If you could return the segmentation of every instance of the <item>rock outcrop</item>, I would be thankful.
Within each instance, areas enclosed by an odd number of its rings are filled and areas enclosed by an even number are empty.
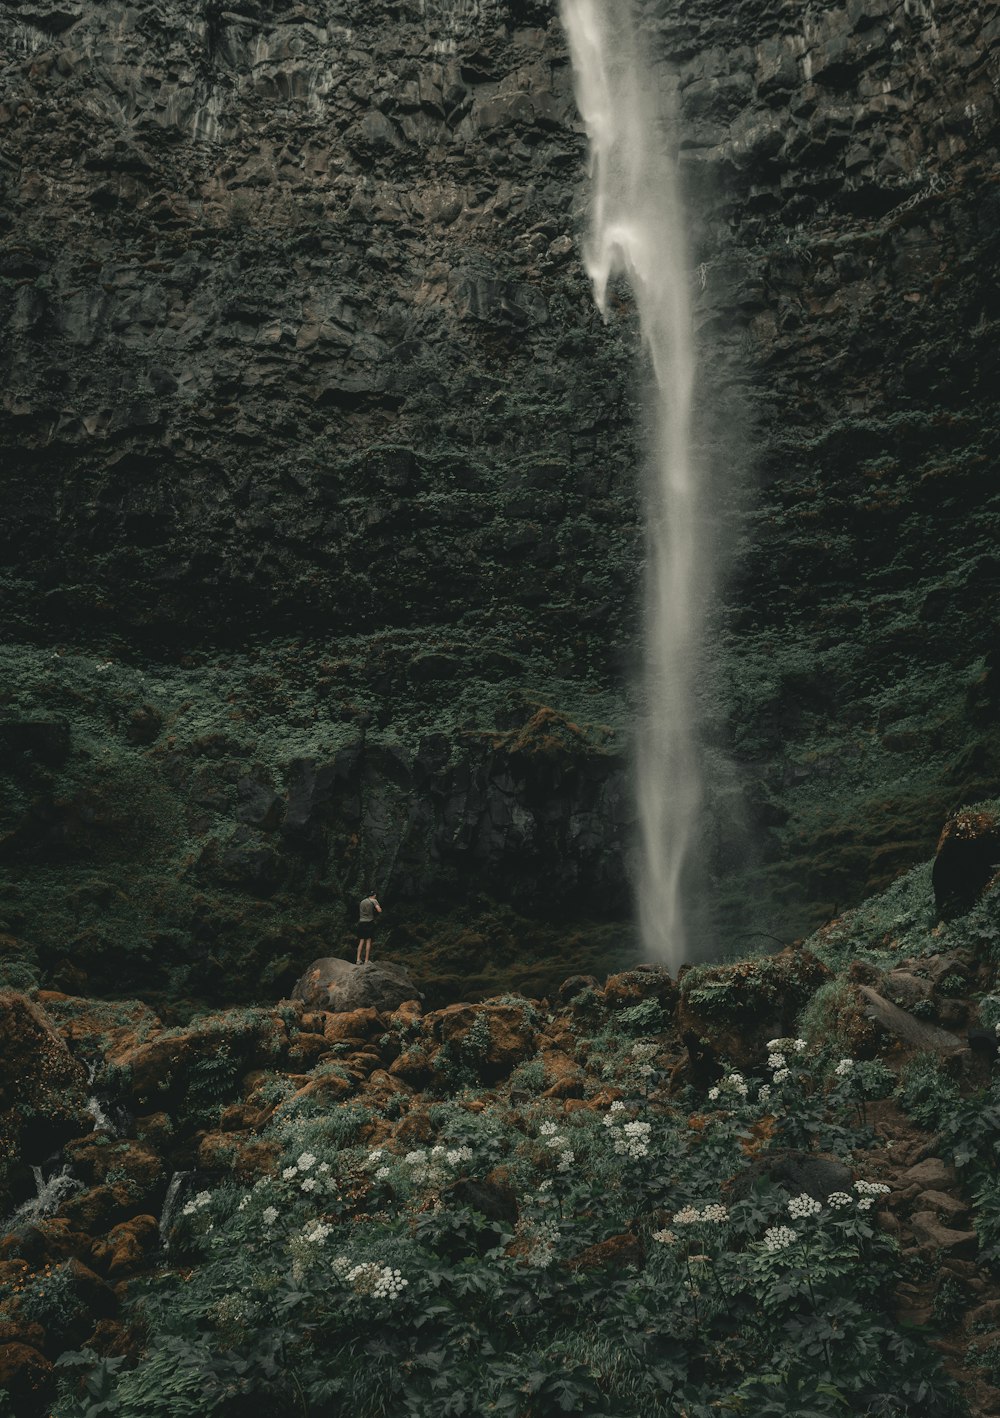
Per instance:
[[[422,993],[410,974],[402,965],[386,961],[372,962],[358,965],[338,958],[326,957],[312,963],[292,990],[292,998],[302,1001],[307,1007],[347,1014],[365,1010],[392,1011],[407,1001],[417,1001],[422,998]]]

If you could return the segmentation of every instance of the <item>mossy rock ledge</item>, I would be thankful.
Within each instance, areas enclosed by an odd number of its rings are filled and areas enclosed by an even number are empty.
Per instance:
[[[715,1055],[725,1056],[741,1067],[753,1067],[769,1037],[791,1035],[796,1029],[798,1016],[808,999],[832,976],[830,970],[808,950],[788,948],[774,955],[748,959],[729,964],[697,966],[682,974],[676,1020],[682,1037],[710,1046]]]

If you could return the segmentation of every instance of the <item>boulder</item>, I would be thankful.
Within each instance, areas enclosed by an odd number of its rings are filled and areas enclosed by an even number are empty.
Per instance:
[[[164,1030],[141,1042],[123,1041],[123,1045],[109,1055],[109,1062],[121,1070],[133,1099],[147,1103],[165,1096],[184,1094],[196,1080],[195,1071],[200,1064],[216,1070],[221,1060],[231,1060],[234,1073],[255,1064],[272,1065],[287,1052],[289,1042],[286,1023],[280,1011],[272,1009],[235,1009],[197,1017],[183,1028]]]
[[[610,1237],[587,1247],[568,1263],[569,1269],[580,1271],[603,1269],[619,1270],[628,1267],[640,1268],[644,1263],[645,1249],[641,1240],[637,1235],[625,1233]]]
[[[350,1040],[366,1040],[378,1033],[384,1032],[381,1017],[378,1010],[368,1007],[346,1012],[326,1015],[323,1033],[328,1044]]]
[[[422,995],[409,972],[402,966],[386,960],[357,965],[336,957],[314,960],[293,988],[292,999],[303,1001],[307,1007],[341,1013],[364,1009],[394,1011],[407,1001],[423,999]]]
[[[59,993],[40,991],[38,998],[60,1033],[75,1053],[88,1057],[106,1054],[129,1047],[163,1028],[161,1021],[149,1006],[138,1000],[99,1000]]]
[[[929,1157],[906,1170],[898,1180],[899,1189],[904,1189],[912,1185],[918,1185],[922,1191],[943,1191],[956,1185],[957,1175],[955,1169],[944,1162],[941,1158]]]
[[[795,1149],[790,1149],[777,1154],[765,1153],[755,1157],[745,1171],[738,1174],[727,1186],[728,1195],[735,1201],[749,1196],[758,1180],[767,1179],[776,1183],[793,1196],[805,1193],[822,1203],[834,1192],[852,1192],[853,1186],[851,1170],[833,1154],[816,1153]]]
[[[16,1162],[36,1163],[55,1150],[69,1137],[87,1130],[92,1125],[86,1114],[86,1070],[71,1054],[45,1011],[18,992],[4,989],[0,991],[0,1195],[0,1213],[8,1210],[11,1202],[20,1199],[11,1193],[11,1185],[17,1181]]]
[[[581,995],[586,995],[588,999],[601,989],[597,978],[592,975],[585,975],[579,974],[568,977],[557,989],[556,998],[559,1004],[566,1006],[572,1005]]]
[[[729,964],[697,966],[681,975],[677,1025],[691,1054],[692,1067],[698,1077],[712,1075],[707,1063],[712,1056],[726,1058],[744,1070],[758,1067],[767,1054],[766,1042],[772,1037],[790,1035],[795,1031],[797,1018],[808,999],[832,976],[828,968],[808,951],[789,948],[778,953]]]
[[[1000,868],[1000,824],[994,812],[963,810],[946,822],[939,839],[932,874],[932,881],[936,906],[942,918],[951,919],[964,914],[970,910],[995,872]]]
[[[77,1174],[90,1185],[105,1183],[111,1173],[118,1180],[126,1182],[136,1198],[148,1198],[164,1181],[163,1163],[155,1150],[146,1143],[131,1139],[123,1139],[111,1142],[99,1141],[92,1135],[67,1144],[65,1154]]]
[[[865,1012],[887,1033],[908,1043],[919,1049],[946,1054],[956,1053],[964,1047],[961,1040],[949,1032],[916,1019],[913,1015],[891,1003],[869,986],[862,985],[857,987],[865,1003]]]
[[[292,1040],[287,1051],[288,1068],[297,1071],[307,1071],[318,1062],[329,1055],[330,1045],[323,1036],[310,1033],[302,1033]]]
[[[96,1243],[94,1250],[95,1263],[105,1269],[110,1276],[119,1279],[143,1269],[159,1243],[158,1222],[152,1215],[143,1214],[113,1226],[105,1241]]]
[[[975,1231],[959,1231],[951,1229],[942,1224],[936,1211],[928,1210],[914,1213],[910,1220],[910,1225],[917,1240],[922,1243],[953,1256],[964,1257],[973,1257],[978,1249],[978,1237]]]
[[[34,1413],[37,1404],[44,1402],[52,1384],[52,1364],[34,1346],[14,1342],[0,1345],[0,1390],[4,1391],[13,1405],[12,1412]],[[25,1407],[18,1408],[19,1403]]]
[[[556,1099],[579,1098],[584,1097],[586,1080],[584,1072],[572,1058],[560,1049],[543,1049],[540,1055],[543,1066],[546,1085],[543,1092],[544,1097]]]
[[[770,1176],[794,1195],[806,1194],[823,1203],[834,1192],[852,1192],[852,1176],[849,1168],[836,1157],[828,1154],[790,1153],[770,1167]]]
[[[904,970],[892,970],[881,983],[881,994],[891,1002],[902,1008],[907,1009],[920,1002],[932,998],[933,988],[930,981]]]
[[[440,1040],[442,1047],[433,1063],[439,1073],[448,1061],[465,1065],[486,1082],[494,1082],[508,1074],[519,1063],[533,1056],[536,1048],[537,1033],[529,1009],[519,1004],[503,1004],[488,1001],[480,1004],[457,1004],[426,1015],[424,1023],[434,1038]]]
[[[932,1211],[949,1223],[956,1224],[967,1219],[969,1209],[967,1205],[953,1195],[932,1189],[928,1189],[917,1196],[914,1204],[917,1211]]]
[[[677,985],[665,967],[657,965],[642,965],[637,968],[612,975],[606,981],[604,988],[604,999],[609,1008],[624,1009],[648,1000],[658,1002],[667,1013],[673,1010],[677,999]]]

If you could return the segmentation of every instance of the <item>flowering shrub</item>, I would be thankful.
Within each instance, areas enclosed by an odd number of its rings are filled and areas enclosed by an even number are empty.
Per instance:
[[[722,1185],[746,1172],[749,1130],[779,1093],[785,1108],[824,1074],[792,1040],[770,1048],[787,1059],[793,1081],[767,1085],[731,1072],[718,1086],[718,1108],[698,1116],[638,1097],[569,1113],[533,1098],[518,1111],[470,1111],[445,1101],[430,1111],[436,1134],[421,1147],[329,1147],[315,1123],[274,1127],[287,1149],[275,1175],[246,1190],[226,1185],[194,1194],[180,1219],[200,1249],[201,1265],[152,1279],[139,1302],[150,1346],[139,1365],[101,1369],[102,1418],[167,1418],[150,1393],[179,1385],[202,1375],[203,1413],[222,1417],[263,1403],[313,1418],[349,1410],[355,1418],[500,1415],[529,1418],[555,1413],[705,1417],[760,1408],[759,1374],[771,1375],[765,1393],[774,1413],[872,1413],[887,1394],[915,1418],[944,1418],[954,1407],[933,1355],[896,1331],[882,1309],[897,1266],[893,1246],[872,1224],[883,1183],[864,1180],[825,1199],[787,1194],[765,1179],[727,1195]],[[469,1180],[489,1195],[487,1177],[500,1165],[517,1212],[487,1221],[456,1186]],[[55,1418],[93,1418],[74,1384],[66,1382]],[[655,1057],[655,1048],[627,1053],[629,1069]]]

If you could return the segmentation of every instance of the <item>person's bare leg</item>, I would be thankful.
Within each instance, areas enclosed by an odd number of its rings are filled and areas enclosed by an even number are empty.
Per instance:
[[[362,952],[364,944],[364,940],[359,939],[358,943],[356,960],[356,964],[360,964],[362,960]]]
[[[372,943],[371,938],[365,941],[365,964],[369,963],[369,961]]]

